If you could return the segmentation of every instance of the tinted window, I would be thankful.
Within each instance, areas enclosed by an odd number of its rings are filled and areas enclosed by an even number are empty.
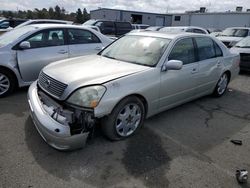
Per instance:
[[[25,40],[30,42],[31,48],[47,47],[52,46],[57,46],[64,45],[64,35],[63,30],[48,30],[40,32],[37,34]]]
[[[100,41],[98,37],[91,32],[86,30],[76,29],[70,29],[68,30],[69,36],[69,43],[72,44],[79,44],[96,43],[100,43]]]
[[[115,23],[117,27],[122,28],[131,28],[131,24],[126,22],[117,22]]]
[[[186,38],[188,39],[183,39],[177,42],[171,52],[168,58],[168,60],[179,60],[183,62],[183,64],[187,64],[195,62],[195,55],[194,51],[193,40],[190,38]]]
[[[213,58],[216,57],[215,52],[214,43],[212,39],[205,37],[198,37],[200,38],[196,38],[197,45],[198,51],[198,56],[200,61],[207,59]]]
[[[113,22],[103,22],[104,27],[114,27],[114,26]]]
[[[193,32],[196,33],[206,34],[203,30],[197,29],[193,29]]]
[[[221,49],[215,41],[214,44],[214,45],[216,56],[217,57],[223,56],[223,53]]]

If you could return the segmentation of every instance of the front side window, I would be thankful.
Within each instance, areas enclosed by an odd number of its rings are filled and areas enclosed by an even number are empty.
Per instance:
[[[247,29],[241,29],[233,28],[229,28],[225,30],[219,35],[224,36],[239,37],[244,37],[248,36],[248,34],[249,30]]]
[[[99,43],[101,42],[99,38],[91,32],[86,30],[78,29],[68,29],[69,39],[69,44],[82,44],[95,43]]]
[[[184,65],[187,64],[189,64],[195,62],[195,54],[193,42],[192,38],[186,38],[181,40],[176,43],[171,52],[169,55],[168,60],[178,60],[182,61]]]
[[[135,64],[143,65],[152,67],[156,65],[160,59],[166,48],[171,40],[170,39],[153,37],[141,36],[133,36],[129,35],[121,38],[116,41],[101,52],[100,55],[111,59],[115,59]]]
[[[59,29],[61,30],[46,30],[38,33],[27,39],[25,40],[29,42],[30,42],[31,48],[38,48],[43,47],[58,46],[63,45],[65,44],[64,39],[64,35],[63,30]]]
[[[198,56],[200,61],[216,57],[215,48],[214,49],[214,44],[213,40],[207,37],[198,37],[194,40],[196,40],[198,51]]]

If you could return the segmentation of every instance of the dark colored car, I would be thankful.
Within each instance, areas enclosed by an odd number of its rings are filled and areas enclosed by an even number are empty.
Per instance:
[[[100,30],[100,32],[106,35],[120,36],[125,34],[129,32],[133,29],[131,24],[129,23],[131,22],[121,22],[117,21],[99,20],[90,20],[86,22],[82,25],[88,25],[97,26]]]

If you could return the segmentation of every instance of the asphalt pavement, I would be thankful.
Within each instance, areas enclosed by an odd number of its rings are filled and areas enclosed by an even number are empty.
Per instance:
[[[159,114],[145,121],[145,126],[134,136],[124,141],[112,142],[106,139],[97,128],[94,137],[83,149],[69,152],[60,152],[47,145],[38,134],[30,117],[26,94],[27,88],[20,89],[12,95],[0,100],[0,187],[6,188],[15,187],[68,187],[101,187],[105,188],[114,187],[122,188],[129,187],[154,187],[158,188],[163,187],[177,188],[182,187],[212,187],[234,188],[239,187],[250,187],[250,181],[246,184],[239,185],[235,178],[235,170],[244,168],[250,172],[250,75],[244,74],[237,77],[229,86],[228,92],[222,98],[215,98],[207,96]],[[230,139],[239,139],[243,142],[242,146],[231,144]]]

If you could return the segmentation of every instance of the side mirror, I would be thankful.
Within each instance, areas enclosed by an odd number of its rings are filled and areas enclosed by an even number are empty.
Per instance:
[[[26,41],[24,41],[19,44],[20,49],[24,49],[22,50],[27,49],[31,48],[30,42]]]
[[[161,70],[161,71],[165,72],[163,71],[172,70],[180,70],[182,68],[183,64],[183,62],[179,60],[170,60],[166,62],[165,62],[162,67]]]

